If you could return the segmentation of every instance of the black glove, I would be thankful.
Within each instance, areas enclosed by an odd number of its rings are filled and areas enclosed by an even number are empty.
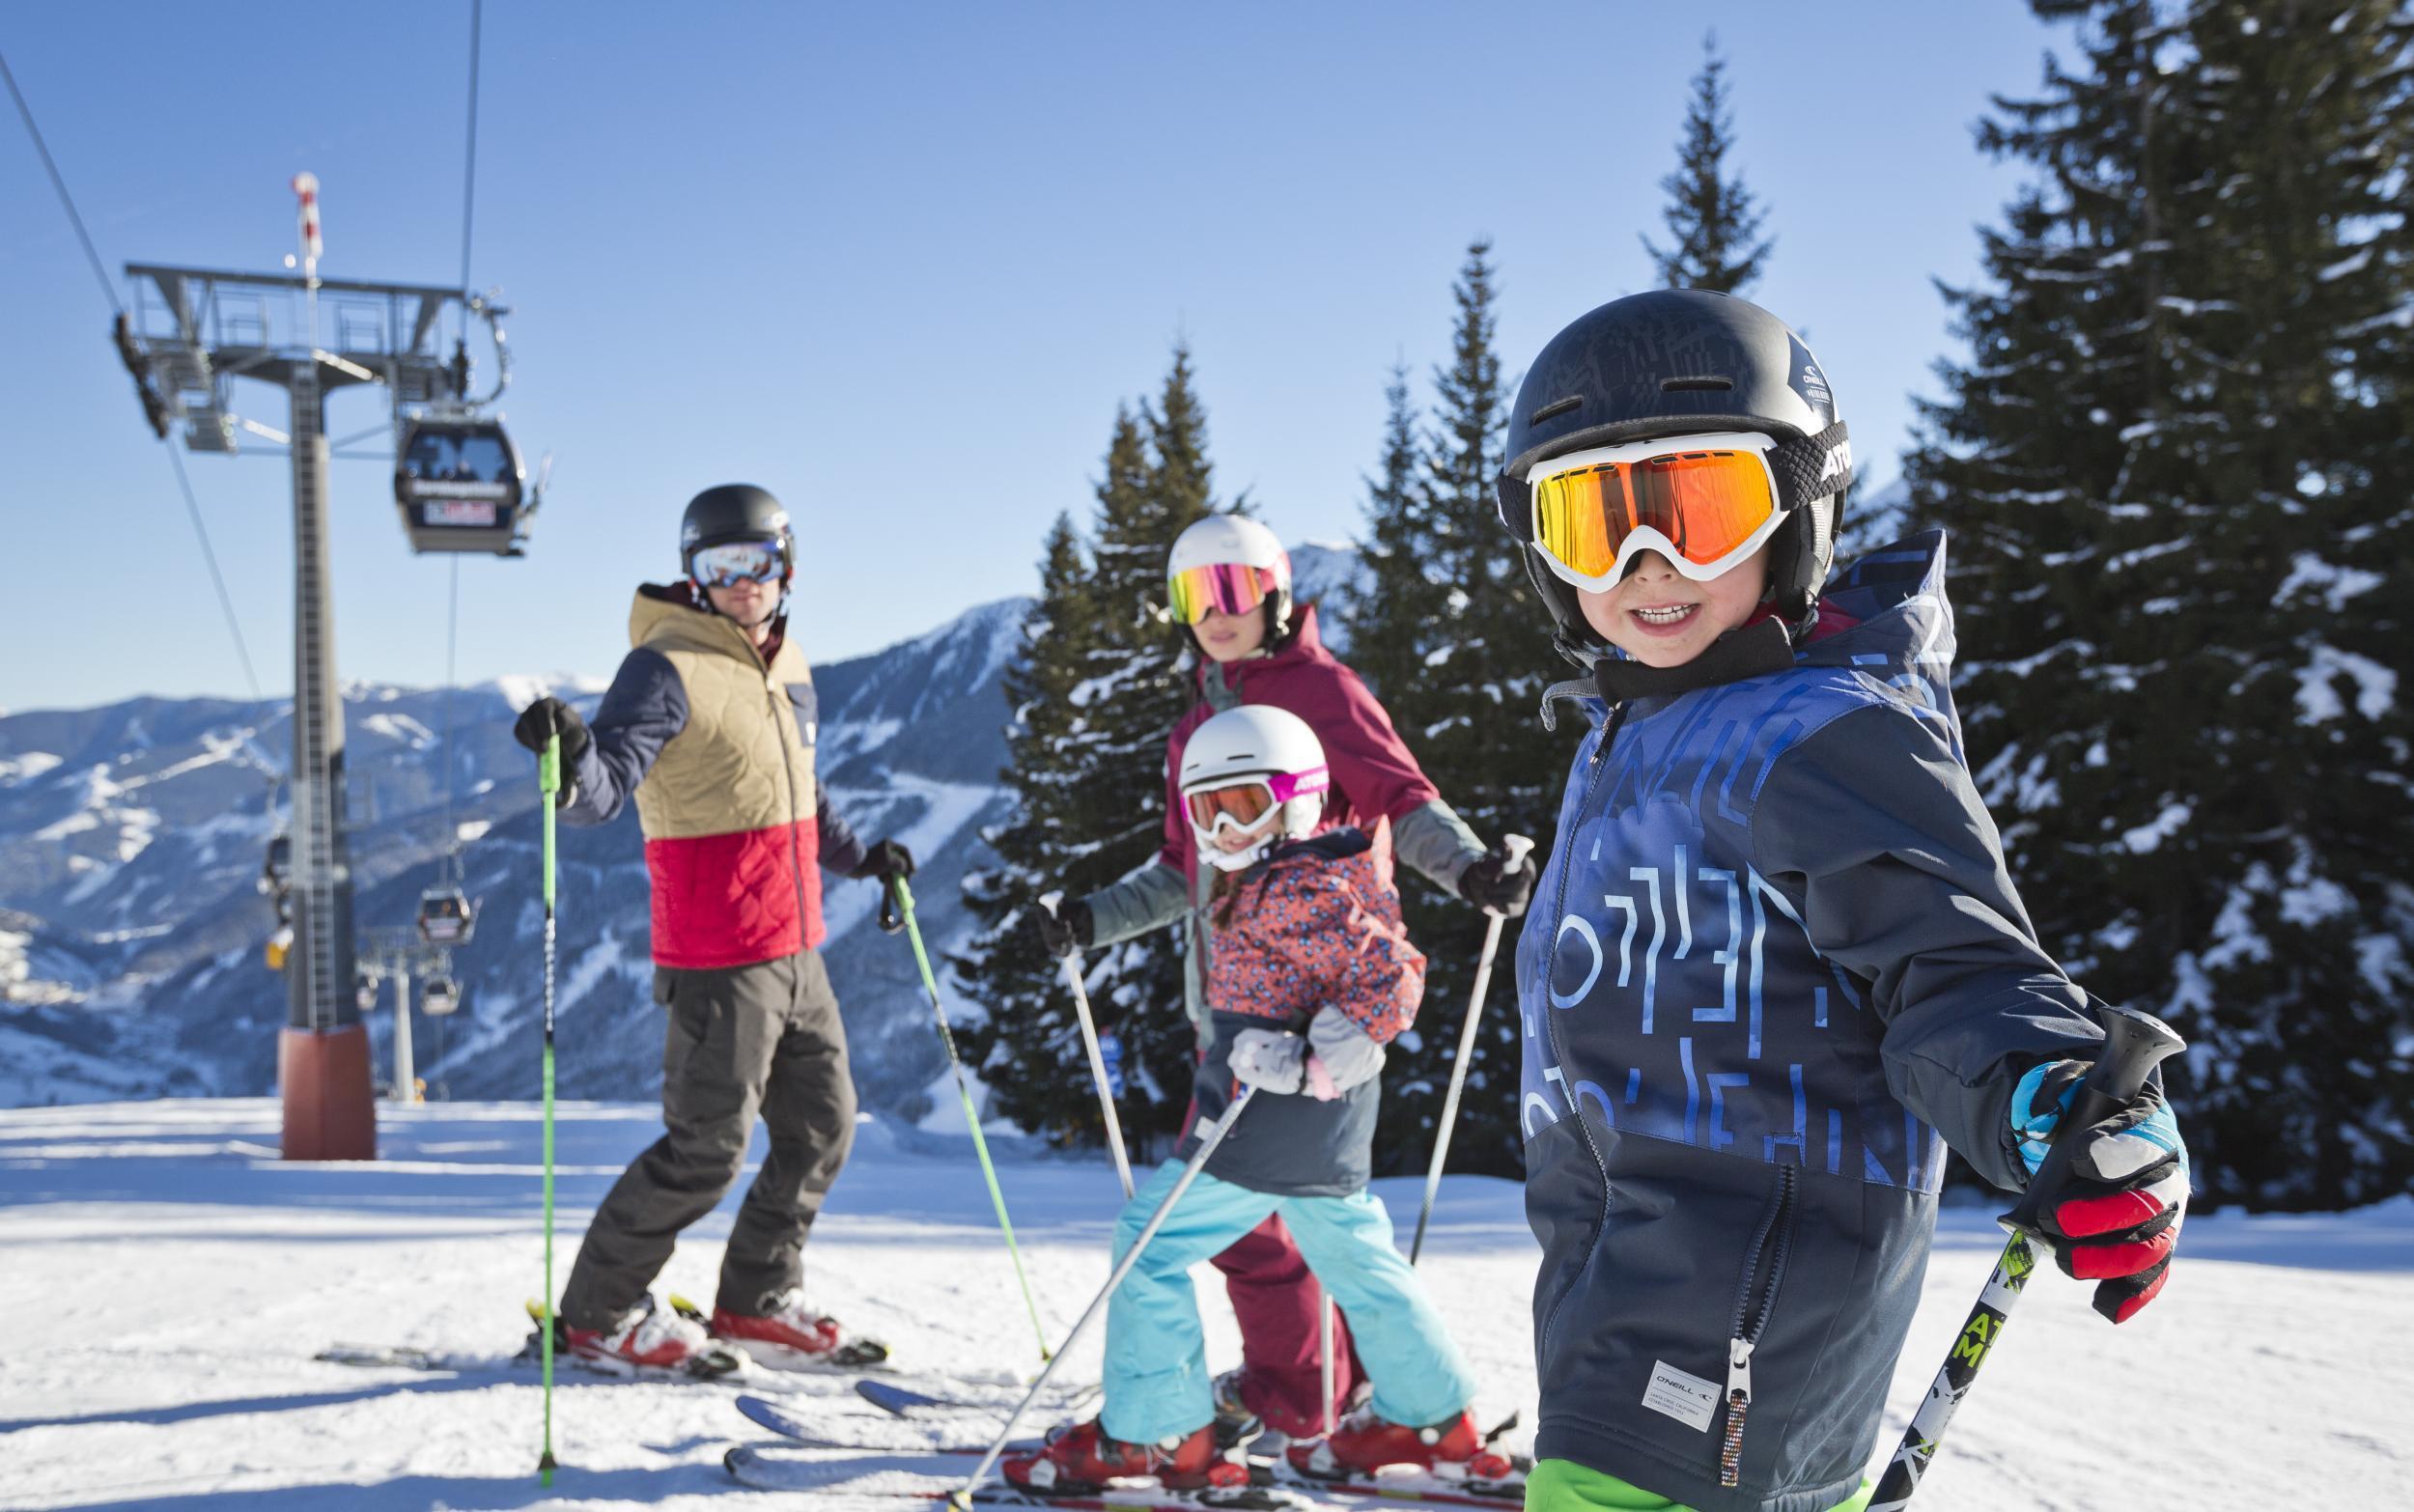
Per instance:
[[[551,736],[560,736],[561,785],[556,794],[556,807],[569,805],[576,792],[575,776],[579,762],[593,742],[583,719],[572,706],[548,695],[534,700],[519,714],[513,730],[515,740],[541,758]]]
[[[885,889],[892,878],[909,880],[916,868],[908,849],[893,840],[883,839],[867,849],[860,863],[846,875],[855,880],[878,879]]]
[[[1510,918],[1525,913],[1537,879],[1537,868],[1530,852],[1519,855],[1512,864],[1506,846],[1496,845],[1493,850],[1468,866],[1459,877],[1458,889],[1463,899],[1482,910]]]
[[[1033,913],[1035,926],[1045,950],[1053,958],[1065,958],[1078,955],[1092,944],[1094,937],[1094,921],[1091,908],[1080,899],[1061,902],[1053,911],[1042,907]]]

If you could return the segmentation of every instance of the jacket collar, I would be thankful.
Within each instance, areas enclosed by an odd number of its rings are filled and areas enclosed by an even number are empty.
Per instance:
[[[786,641],[786,615],[774,619],[768,643],[758,648],[738,625],[712,610],[691,583],[684,580],[666,584],[641,584],[635,592],[628,628],[632,648],[672,642],[683,649],[729,657],[775,673],[783,682],[798,682],[808,676],[800,655]]]

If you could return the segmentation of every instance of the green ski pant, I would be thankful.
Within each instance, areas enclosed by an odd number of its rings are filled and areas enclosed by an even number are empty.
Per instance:
[[[1690,1508],[1641,1489],[1617,1477],[1588,1470],[1563,1459],[1539,1461],[1528,1478],[1525,1512],[1693,1512]],[[1865,1478],[1859,1491],[1831,1512],[1864,1512],[1875,1487]]]

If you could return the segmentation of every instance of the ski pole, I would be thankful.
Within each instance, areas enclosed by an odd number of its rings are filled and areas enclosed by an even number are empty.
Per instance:
[[[939,1031],[996,1216],[1038,1341],[1043,1362],[1051,1360],[1045,1331],[1025,1269],[963,1066],[916,923],[911,889],[903,876],[890,877],[894,900],[901,913],[901,924],[892,926],[884,898],[879,926],[892,933],[900,926],[906,932],[936,1016]]]
[[[1320,1352],[1323,1402],[1323,1432],[1328,1442],[1335,1431],[1337,1409],[1335,1400],[1337,1384],[1335,1304],[1320,1281],[1318,1287]]]
[[[1244,1082],[1221,1118],[1205,1128],[1198,1147],[1172,1187],[1110,1274],[1109,1279],[1066,1335],[1063,1342],[1003,1423],[996,1438],[964,1484],[948,1496],[948,1504],[960,1512],[972,1506],[972,1494],[1004,1451],[1022,1418],[1045,1387],[1053,1371],[1122,1283],[1253,1096],[1256,1088]]]
[[[1100,1099],[1107,1135],[1124,1196],[1128,1201],[1135,1190],[1116,1107],[1081,969],[1081,956],[1078,949],[1064,960],[1066,981],[1074,997],[1082,1038]],[[1051,893],[1038,900],[1053,916],[1060,894]]]
[[[551,1283],[554,1201],[554,1113],[555,1080],[554,1020],[556,926],[555,917],[555,796],[560,786],[560,737],[553,732],[539,762],[543,842],[544,967],[542,1075],[543,1099],[544,1315],[540,1322],[544,1395],[543,1442],[539,1466],[542,1486],[550,1487],[556,1466],[550,1439],[553,1376],[554,1295]]]
[[[2106,1040],[2101,1055],[2083,1081],[2069,1110],[2060,1119],[2049,1151],[2014,1210],[1998,1219],[2009,1235],[1992,1273],[1872,1495],[1867,1512],[1898,1512],[1907,1505],[1935,1455],[1942,1437],[1994,1346],[2036,1262],[2031,1239],[2044,1240],[2039,1218],[2046,1202],[2065,1181],[2082,1133],[2117,1113],[2134,1098],[2158,1062],[2185,1047],[2182,1039],[2157,1017],[2133,1009],[2102,1004]]]
[[[1504,915],[1488,910],[1490,916],[1465,1022],[1460,1035],[1450,1081],[1440,1122],[1410,1256],[1412,1267],[1417,1263],[1439,1188],[1473,1051]],[[1514,834],[1502,837],[1506,868],[1513,871],[1534,845],[1530,838]]]

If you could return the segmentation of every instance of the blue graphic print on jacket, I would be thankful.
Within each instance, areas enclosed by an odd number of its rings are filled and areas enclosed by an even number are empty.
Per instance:
[[[1814,1512],[1850,1496],[1874,1446],[1888,1380],[1917,1301],[1949,1142],[1996,1185],[2016,1190],[2024,1176],[2006,1132],[2012,1084],[2037,1059],[2092,1057],[2100,1036],[2083,994],[2037,945],[1965,764],[1948,681],[1952,644],[1941,536],[1931,534],[1869,555],[1837,577],[1824,601],[1849,628],[1799,648],[1793,669],[1607,707],[1591,698],[1554,845],[1517,950],[1529,1218],[1545,1251],[1534,1299],[1542,1408],[1535,1452],[1617,1475],[1707,1512]],[[1718,1425],[1737,1351],[1747,1359],[1752,1405],[1733,1483],[1722,1484]]]

